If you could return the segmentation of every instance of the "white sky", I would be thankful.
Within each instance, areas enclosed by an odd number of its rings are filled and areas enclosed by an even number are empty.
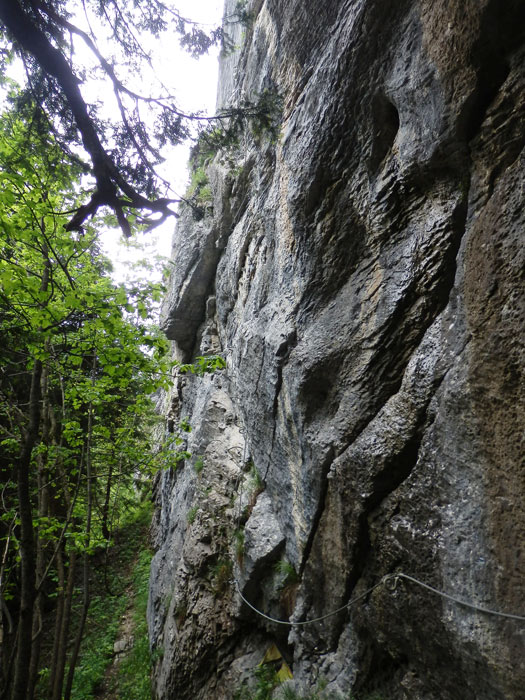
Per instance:
[[[186,113],[200,111],[210,114],[214,113],[216,97],[219,47],[214,47],[208,54],[197,59],[193,58],[180,47],[178,35],[172,34],[150,47],[155,68],[155,73],[171,94],[176,97],[177,106]],[[118,282],[147,275],[149,279],[160,280],[160,274],[132,268],[145,256],[151,263],[157,255],[169,257],[171,250],[171,241],[176,219],[172,218],[151,232],[143,235],[137,234],[129,244],[123,241],[119,230],[108,230],[102,233],[101,240],[103,249],[114,265],[113,279]],[[176,0],[174,3],[182,17],[201,23],[204,30],[212,30],[221,24],[224,0]],[[185,144],[165,152],[166,162],[159,167],[159,172],[170,184],[175,193],[183,195],[187,187],[188,179],[187,166],[190,144]],[[89,80],[81,86],[86,101],[98,100],[103,103],[101,111],[116,109],[110,88]],[[152,81],[151,76],[126,76],[125,82],[131,81],[133,87],[144,94],[148,93],[150,85],[144,85],[144,81]],[[81,57],[89,72],[89,66],[94,60],[91,54],[81,41],[77,39],[74,50]],[[25,75],[21,63],[16,62],[10,66],[8,74],[19,83],[24,83]],[[102,52],[111,52],[111,43],[98,36],[97,43]],[[138,251],[134,242],[146,245],[146,251]],[[85,25],[85,17],[78,15],[79,26]]]
[[[203,110],[210,114],[214,113],[216,94],[218,67],[218,47],[213,48],[208,55],[195,59],[181,48],[177,36],[171,36],[159,43],[154,52],[159,77],[169,90],[176,95],[178,106],[185,112]],[[131,267],[138,257],[144,257],[144,253],[138,254],[136,250],[123,242],[119,231],[108,231],[103,234],[102,240],[104,251],[113,262],[114,270],[113,276],[116,281],[124,281],[128,276],[135,277]],[[204,29],[211,29],[220,25],[223,9],[223,0],[177,0],[176,5],[182,16],[207,25]],[[189,143],[165,153],[166,161],[159,170],[177,194],[183,195],[186,189],[188,180],[187,165],[189,154]],[[169,257],[171,250],[171,240],[176,219],[171,218],[158,228],[147,234],[136,236],[137,241],[147,245],[146,254],[150,260],[156,255]]]

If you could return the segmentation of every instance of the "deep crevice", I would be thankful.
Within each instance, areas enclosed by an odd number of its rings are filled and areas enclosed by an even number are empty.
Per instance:
[[[467,104],[466,113],[464,120],[464,132],[466,141],[469,142],[477,135],[486,116],[487,111],[494,100],[510,72],[510,66],[506,60],[502,59],[501,62],[496,61],[480,68],[477,74],[477,84],[474,92]]]
[[[381,93],[377,93],[372,100],[372,123],[373,127],[372,150],[368,163],[369,169],[373,173],[377,172],[381,164],[391,149],[394,142],[400,126],[400,120],[398,110],[392,101],[385,95]]]
[[[271,458],[275,441],[277,422],[278,403],[283,381],[283,371],[291,352],[297,344],[297,336],[295,328],[279,346],[275,354],[276,360],[276,367],[277,375],[272,410],[273,427],[272,431],[272,435],[267,466],[263,480],[265,482],[271,465]]]
[[[328,490],[329,482],[328,476],[330,468],[335,457],[335,451],[332,446],[319,468],[321,475],[321,482],[319,492],[320,493],[317,507],[312,522],[309,535],[303,550],[301,562],[299,568],[299,575],[302,576],[309,558],[319,526],[325,507]]]
[[[498,0],[490,0],[484,13],[479,32],[479,37],[472,47],[471,62],[476,70],[476,86],[464,112],[464,132],[466,140],[470,141],[478,132],[485,118],[487,110],[495,98],[510,72],[509,55],[523,38],[525,31],[525,4],[520,0],[507,0],[506,4]]]

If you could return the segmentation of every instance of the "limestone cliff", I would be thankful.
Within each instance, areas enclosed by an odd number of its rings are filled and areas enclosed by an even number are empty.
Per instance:
[[[271,617],[300,622],[325,616],[363,594],[389,574],[401,572],[464,601],[496,611],[525,615],[525,470],[523,461],[524,381],[525,4],[519,0],[251,0],[249,25],[227,24],[234,48],[223,58],[218,101],[223,107],[271,89],[283,98],[278,135],[246,133],[234,153],[218,154],[208,172],[213,199],[199,222],[189,208],[183,212],[174,239],[170,291],[164,305],[164,327],[181,360],[216,351],[227,360],[227,370],[207,379],[179,375],[165,405],[171,422],[187,416],[194,429],[187,439],[192,459],[157,481],[156,554],[153,565],[149,613],[152,644],[158,651],[154,685],[159,699],[229,699],[243,676],[275,644],[293,673],[293,686],[303,692],[325,678],[329,690],[365,698],[375,690],[390,700],[504,700],[522,698],[525,684],[525,622],[465,608],[405,578],[391,578],[336,615],[308,625],[280,626],[251,611],[237,592]],[[226,0],[226,15],[233,11],[235,0]]]

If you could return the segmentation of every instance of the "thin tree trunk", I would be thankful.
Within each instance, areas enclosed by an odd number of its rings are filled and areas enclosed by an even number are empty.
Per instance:
[[[62,544],[59,551],[60,558],[59,567],[59,590],[61,591],[60,618],[56,620],[52,667],[51,668],[49,687],[49,700],[61,700],[63,687],[69,635],[69,631],[75,579],[76,563],[76,554],[74,550],[70,552],[67,579],[65,583],[65,574],[64,559],[65,549]],[[57,462],[57,472],[60,476],[68,521],[72,513],[73,505],[76,499],[76,494],[72,496],[69,490],[69,483],[60,458]],[[62,376],[60,379],[62,406],[61,424],[65,422],[66,418],[65,409],[65,394]],[[54,426],[55,443],[62,447],[62,435],[59,431],[59,423],[55,421]],[[83,470],[84,457],[82,453],[78,468],[78,478],[76,492],[78,491]]]
[[[29,422],[18,463],[18,493],[20,524],[20,538],[19,542],[20,560],[21,595],[18,629],[18,640],[11,700],[27,700],[26,695],[29,680],[28,671],[31,660],[33,613],[33,608],[35,589],[35,566],[34,535],[30,488],[30,468],[33,449],[38,442],[40,415],[40,386],[42,370],[42,362],[35,359],[32,376],[29,405]]]
[[[43,592],[40,585],[36,592],[34,608],[31,661],[29,671],[28,698],[33,698],[38,678],[38,671],[40,656],[42,636],[43,604]],[[49,497],[47,452],[39,454],[37,459],[38,467],[38,514],[41,519],[49,515]],[[42,372],[41,389],[42,399],[42,415],[43,419],[41,437],[42,444],[49,448],[50,438],[50,407],[48,389],[48,382],[49,368],[45,366]],[[36,552],[36,581],[42,581],[46,568],[44,547],[38,527],[35,534]]]
[[[35,538],[34,534],[30,482],[30,472],[33,450],[39,439],[41,412],[41,384],[43,372],[43,365],[41,359],[35,359],[32,373],[29,400],[29,418],[22,445],[17,472],[17,483],[20,530],[19,550],[20,554],[20,609],[17,631],[18,635],[13,684],[11,694],[11,700],[32,700],[27,694],[29,678],[28,672],[31,662],[34,606],[36,577]],[[42,251],[44,265],[40,291],[47,292],[50,276],[51,265],[46,246]]]
[[[71,613],[75,579],[76,561],[76,554],[72,552],[69,558],[69,563],[68,574],[61,628],[59,634],[59,640],[57,650],[57,659],[52,690],[52,700],[61,700],[62,696],[62,688],[64,680],[67,651]]]
[[[52,657],[50,665],[49,681],[48,684],[49,690],[48,694],[52,699],[58,665],[58,658],[60,638],[64,613],[65,595],[65,574],[62,547],[57,552],[56,560],[57,564],[57,576],[58,580],[55,619]]]
[[[114,467],[113,462],[114,455],[113,452],[109,461],[109,470],[107,479],[105,497],[102,510],[102,521],[101,526],[103,537],[107,540],[109,540],[111,534],[109,526],[109,511],[111,496],[111,492],[113,472]]]
[[[14,654],[8,650],[12,643],[14,631],[12,618],[4,598],[4,579],[12,532],[15,523],[14,520],[8,525],[8,531],[1,563],[0,568],[0,603],[1,607],[0,612],[1,627],[0,632],[0,698],[5,698],[8,690],[11,674],[11,670]]]
[[[90,402],[88,410],[88,420],[86,446],[86,485],[87,483],[86,505],[87,510],[86,517],[86,539],[85,548],[83,556],[83,605],[73,651],[70,658],[68,674],[64,694],[64,700],[70,700],[74,674],[77,662],[90,603],[90,589],[89,582],[90,566],[89,549],[91,534],[91,524],[93,499],[92,486],[91,446],[93,427],[93,404]],[[91,385],[95,384],[96,360],[95,350],[93,353],[93,360],[91,376]]]
[[[57,592],[53,646],[48,683],[48,698],[52,697],[56,674],[58,661],[58,651],[64,611],[65,593],[64,543],[60,541],[56,554],[57,578]],[[52,437],[52,441],[55,446],[61,448],[62,444],[61,432],[54,411],[50,411],[50,433]],[[58,492],[56,484],[54,484],[51,496],[51,514],[56,516],[57,512]],[[54,466],[58,485],[62,470],[61,457],[59,448],[58,453]],[[70,511],[69,506],[70,502],[68,490],[65,483],[63,486],[63,495],[66,506],[66,512],[68,516]]]

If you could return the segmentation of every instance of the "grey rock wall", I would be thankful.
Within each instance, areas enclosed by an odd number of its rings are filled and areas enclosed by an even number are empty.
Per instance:
[[[386,575],[401,572],[477,606],[525,615],[524,302],[525,5],[517,0],[395,0],[280,0],[252,1],[252,26],[231,28],[237,49],[223,59],[218,101],[223,107],[266,89],[276,90],[284,100],[279,137],[245,135],[235,153],[219,154],[209,171],[214,203],[198,223],[189,209],[183,213],[174,238],[174,271],[163,311],[163,324],[179,358],[220,351],[228,369],[212,378],[179,377],[167,402],[174,417],[188,416],[194,428],[188,439],[193,460],[157,481],[157,555],[153,562],[149,618],[152,643],[159,651],[154,682],[158,698],[231,698],[237,684],[275,643],[293,672],[293,686],[304,692],[324,679],[332,691],[410,700],[504,700],[524,697],[525,622],[469,610],[402,578],[377,587],[352,607],[312,625],[284,627],[256,615],[238,593],[271,616],[298,622],[324,616],[368,590]],[[300,581],[288,586],[276,564],[284,559],[295,566]],[[200,454],[205,466],[198,475],[192,465]]]

